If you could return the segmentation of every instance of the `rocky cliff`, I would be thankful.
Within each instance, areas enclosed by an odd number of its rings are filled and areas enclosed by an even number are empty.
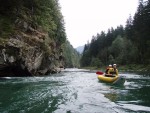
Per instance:
[[[15,16],[11,17],[6,13],[5,15],[4,11],[4,7],[2,11],[0,8],[0,25],[2,26],[0,29],[0,77],[5,76],[29,76],[44,75],[52,73],[60,72],[60,68],[64,67],[64,63],[62,53],[62,47],[61,49],[62,42],[60,43],[57,36],[53,37],[51,37],[51,32],[50,32],[41,25],[34,21],[35,16],[32,15],[33,11],[30,10],[24,7],[23,8],[13,7],[13,8],[12,12],[9,11],[11,16],[13,14],[15,14]],[[54,31],[58,31],[58,28],[57,30]]]

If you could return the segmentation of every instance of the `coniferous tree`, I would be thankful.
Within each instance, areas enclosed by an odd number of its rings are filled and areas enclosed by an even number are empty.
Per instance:
[[[81,59],[81,63],[83,59],[85,62],[87,59],[91,59],[88,61],[91,61],[91,65],[93,65],[95,59],[98,58],[104,65],[110,63],[118,63],[124,65],[127,63],[130,64],[150,64],[150,59],[149,61],[150,55],[150,29],[150,0],[148,0],[145,2],[142,1],[144,0],[139,0],[139,7],[138,5],[137,11],[134,16],[134,18],[130,17],[132,16],[130,15],[126,23],[125,29],[122,25],[119,26],[115,29],[112,28],[107,30],[109,31],[105,34],[103,31],[101,34],[97,34],[97,36],[94,36],[94,39],[92,39],[89,47],[86,51],[83,52],[83,56]],[[84,57],[85,59],[82,58]]]

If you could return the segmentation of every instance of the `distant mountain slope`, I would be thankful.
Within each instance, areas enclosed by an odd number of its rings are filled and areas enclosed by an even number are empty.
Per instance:
[[[84,44],[83,46],[78,46],[80,47],[75,48],[80,54],[83,53],[84,48]]]
[[[79,69],[80,65],[80,59],[81,55],[76,51],[77,50],[73,48],[73,47],[68,40],[64,43],[63,48],[63,54],[65,61],[65,68],[71,68],[78,67]]]

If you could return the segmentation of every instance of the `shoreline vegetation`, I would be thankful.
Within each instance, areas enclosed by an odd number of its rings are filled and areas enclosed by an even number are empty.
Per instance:
[[[110,64],[117,63],[115,64],[120,64],[116,67],[120,70],[127,71],[125,70],[148,71],[150,68],[150,45],[150,31],[150,18],[149,14],[150,10],[150,0],[142,1],[144,0],[139,0],[139,2],[136,13],[132,16],[130,15],[126,22],[126,26],[120,25],[115,28],[109,28],[107,32],[103,31],[100,32],[93,36],[92,35],[91,41],[89,41],[85,44],[84,48],[80,62],[81,67],[94,67],[92,66],[103,68],[103,67],[99,67],[101,66]],[[104,67],[104,70],[106,67],[104,66]]]
[[[149,72],[150,70],[150,65],[140,65],[134,64],[131,64],[127,65],[118,65],[117,68],[120,72],[134,72],[132,71],[141,72]],[[82,68],[92,70],[97,70],[105,72],[104,71],[106,70],[107,66],[102,66],[100,67],[80,67]]]

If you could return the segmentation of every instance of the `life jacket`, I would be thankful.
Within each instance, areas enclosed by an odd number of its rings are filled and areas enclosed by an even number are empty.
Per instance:
[[[110,74],[116,74],[116,70],[117,69],[113,68],[113,71],[110,72]]]
[[[105,73],[108,74],[109,67],[107,67]]]
[[[114,68],[109,68],[108,73],[109,74],[114,74]]]

